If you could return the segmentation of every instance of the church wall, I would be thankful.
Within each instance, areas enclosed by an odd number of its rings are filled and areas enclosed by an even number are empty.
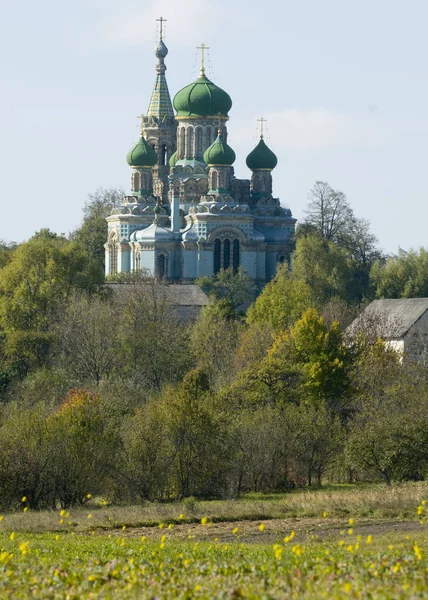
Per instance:
[[[106,277],[110,275],[110,255],[108,250],[106,250],[105,253],[105,275]]]
[[[168,278],[171,280],[177,280],[181,278],[181,261],[180,248],[176,249],[175,248],[168,251]]]
[[[263,250],[263,252],[258,252],[257,255],[257,273],[256,277],[258,281],[265,281],[266,279],[266,254]]]
[[[155,250],[145,250],[140,252],[140,264],[141,270],[147,270],[153,276],[155,272]]]
[[[118,272],[129,272],[131,267],[130,266],[130,256],[131,254],[129,250],[122,250],[118,252]]]
[[[276,251],[272,251],[270,252],[266,252],[266,262],[265,260],[266,268],[266,281],[268,281],[275,276],[277,267],[277,253]]]
[[[241,265],[249,277],[256,280],[257,272],[257,251],[241,251]]]
[[[213,261],[214,257],[213,254],[213,250],[200,250],[198,254],[198,268],[197,277],[209,276],[213,276]]]
[[[194,249],[184,249],[182,253],[183,255],[182,278],[185,280],[190,279],[194,279],[198,277],[197,268],[197,262],[198,254],[196,248]]]

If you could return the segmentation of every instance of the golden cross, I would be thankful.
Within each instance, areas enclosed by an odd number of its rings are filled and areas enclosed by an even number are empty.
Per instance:
[[[167,21],[167,20],[162,17],[162,16],[158,19],[155,20],[158,22],[160,22],[160,31],[159,33],[161,42],[163,39],[163,23]]]
[[[210,48],[203,43],[202,42],[201,46],[197,47],[197,49],[200,49],[202,53],[201,62],[201,68],[200,75],[204,75],[205,73],[205,50],[207,50]]]
[[[260,122],[260,136],[263,140],[263,133],[264,123],[265,123],[268,121],[262,117],[256,121]]]

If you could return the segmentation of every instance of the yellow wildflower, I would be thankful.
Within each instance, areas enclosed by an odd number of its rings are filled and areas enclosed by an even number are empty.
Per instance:
[[[208,521],[208,518],[206,517],[202,517],[201,519],[201,523],[202,525],[206,525]]]
[[[10,540],[14,540],[15,538],[15,534],[16,533],[12,532],[9,537],[10,537]]]
[[[265,529],[265,526],[262,522],[259,526],[259,529],[262,533]]]
[[[21,500],[24,504],[27,500],[27,497],[25,496],[23,496]]]
[[[238,532],[238,527],[235,527],[232,532],[235,536]]]

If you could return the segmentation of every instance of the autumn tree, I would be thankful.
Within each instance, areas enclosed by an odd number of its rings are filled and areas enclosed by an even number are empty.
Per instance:
[[[292,277],[285,263],[279,266],[276,275],[264,288],[256,300],[250,307],[247,313],[247,321],[250,325],[255,324],[267,323],[277,332],[287,328],[300,318],[303,312],[314,305],[311,288],[303,279],[299,279],[297,274]]]

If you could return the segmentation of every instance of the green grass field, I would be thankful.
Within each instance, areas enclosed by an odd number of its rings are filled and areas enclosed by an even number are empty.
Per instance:
[[[328,490],[293,495],[300,514],[257,517],[260,502],[276,504],[289,501],[291,496],[264,498],[254,497],[233,503],[194,503],[186,516],[183,512],[190,504],[97,508],[96,503],[74,511],[24,512],[2,515],[0,538],[0,598],[148,598],[252,598],[271,599],[294,598],[348,598],[375,599],[428,598],[428,528],[423,493],[427,488],[422,484],[399,486],[394,492],[383,487]],[[383,493],[384,505],[376,514],[350,513],[366,497],[367,502],[379,502]],[[307,505],[309,496],[314,507],[305,514],[302,507]],[[334,511],[335,502],[343,502],[342,511]],[[396,506],[393,512],[388,492],[395,498]],[[317,499],[323,499],[325,510],[321,512]],[[237,518],[244,506],[247,511],[242,519]]]

